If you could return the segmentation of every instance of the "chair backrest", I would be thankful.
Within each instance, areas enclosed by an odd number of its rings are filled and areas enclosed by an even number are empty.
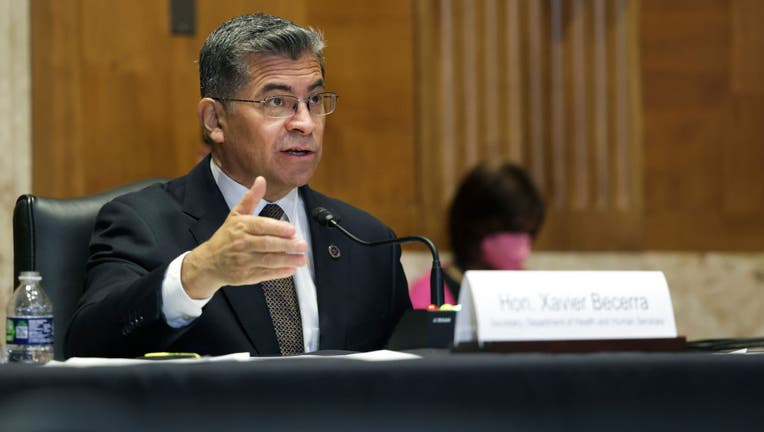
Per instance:
[[[86,264],[89,254],[89,243],[97,214],[105,203],[120,195],[137,190],[164,180],[156,178],[138,181],[94,195],[68,199],[57,199],[40,197],[28,194],[19,197],[14,208],[13,221],[14,255],[14,278],[22,271],[37,271],[41,274],[43,287],[53,303],[54,311],[54,359],[64,360],[63,349],[65,334],[84,287]]]

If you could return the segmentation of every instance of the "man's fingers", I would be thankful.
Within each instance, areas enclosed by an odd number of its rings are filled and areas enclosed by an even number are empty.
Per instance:
[[[264,196],[267,184],[263,177],[257,177],[252,186],[238,204],[231,211],[225,223],[206,244],[213,252],[210,259],[222,284],[238,285],[256,283],[266,280],[286,278],[294,274],[297,268],[307,265],[307,242],[303,239],[295,238],[296,229],[291,223],[253,215],[255,209]]]
[[[268,280],[281,279],[294,275],[298,268],[307,265],[307,258],[302,254],[264,253],[250,254],[246,258],[239,257],[234,261],[239,262],[227,272],[227,284],[234,285],[242,285],[253,284]],[[240,262],[242,259],[247,263]]]
[[[258,176],[255,180],[251,188],[247,192],[240,202],[232,209],[232,212],[244,215],[252,215],[260,200],[264,197],[267,185],[264,177]]]
[[[296,269],[297,267],[301,267],[307,264],[307,257],[303,254],[268,253],[261,253],[256,258],[256,267],[261,270],[265,270],[291,268]]]
[[[260,236],[270,235],[287,238],[293,237],[295,233],[295,229],[293,225],[287,222],[281,221],[275,219],[262,217],[251,217],[261,199],[264,197],[267,185],[265,178],[261,176],[258,176],[252,186],[246,193],[242,199],[231,211],[229,219],[235,218],[237,222],[242,224],[243,231],[248,234]],[[240,218],[235,217],[239,215],[248,217]]]
[[[307,250],[307,243],[304,239],[290,238],[286,238],[270,236],[250,236],[245,239],[239,239],[233,246],[234,250],[241,252],[248,252],[253,254],[262,253],[275,253],[298,254],[304,254]]]
[[[255,217],[251,218],[242,218],[241,221],[245,233],[256,236],[274,236],[289,239],[295,235],[296,229],[291,223],[270,218],[260,217]]]
[[[266,281],[286,278],[294,275],[297,270],[293,267],[285,267],[287,268],[264,269],[260,274],[262,281]]]

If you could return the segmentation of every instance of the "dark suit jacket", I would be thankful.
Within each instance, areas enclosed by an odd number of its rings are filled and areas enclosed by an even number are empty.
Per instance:
[[[260,286],[227,286],[218,291],[204,308],[202,315],[186,327],[176,329],[167,325],[162,314],[161,284],[168,265],[173,259],[208,239],[223,223],[229,210],[212,177],[207,157],[186,176],[122,196],[105,205],[99,214],[91,241],[85,291],[68,331],[66,345],[66,356],[131,357],[154,351],[186,351],[212,355],[248,351],[257,355],[279,355],[278,344]],[[396,246],[366,247],[352,242],[335,229],[321,226],[311,219],[309,225],[312,243],[320,329],[319,349],[365,351],[383,348],[403,312],[410,307],[406,281],[400,262],[400,248]],[[395,236],[391,230],[369,214],[304,186],[299,189],[309,215],[313,208],[320,206],[330,209],[347,229],[366,239],[383,239]],[[336,245],[342,254],[335,259],[327,252],[330,245]]]

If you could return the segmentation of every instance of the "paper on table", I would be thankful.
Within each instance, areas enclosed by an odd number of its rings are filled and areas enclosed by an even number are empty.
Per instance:
[[[192,358],[158,360],[154,360],[137,358],[133,359],[127,358],[111,358],[89,357],[74,357],[70,358],[65,361],[51,361],[44,366],[59,367],[83,367],[106,366],[119,366],[158,363],[192,363],[224,361],[242,361],[249,360],[250,355],[247,351],[242,353],[235,353],[219,356]]]
[[[352,359],[368,361],[391,361],[415,359],[420,359],[421,356],[409,353],[389,350],[380,350],[376,351],[357,353],[340,356],[341,357]]]
[[[77,357],[73,357],[64,361],[51,361],[44,366],[49,367],[87,367],[110,366],[123,366],[143,364],[172,363],[180,363],[184,364],[226,361],[237,361],[244,362],[253,361],[304,358],[345,358],[354,360],[373,361],[392,361],[414,359],[420,359],[419,355],[389,350],[378,350],[369,352],[327,356],[310,354],[286,357],[251,357],[248,352],[227,354],[228,355],[193,358],[158,360],[119,358]]]

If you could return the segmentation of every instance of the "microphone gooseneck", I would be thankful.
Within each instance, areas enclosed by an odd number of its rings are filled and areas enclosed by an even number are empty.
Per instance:
[[[432,268],[430,278],[430,285],[431,303],[440,307],[444,302],[442,270],[437,249],[431,240],[423,236],[412,236],[400,237],[377,241],[365,241],[352,234],[339,224],[339,218],[335,217],[333,213],[322,207],[315,207],[311,213],[312,217],[320,224],[329,227],[335,227],[352,240],[366,246],[376,246],[390,244],[401,243],[420,242],[426,244],[430,251],[432,256]]]

